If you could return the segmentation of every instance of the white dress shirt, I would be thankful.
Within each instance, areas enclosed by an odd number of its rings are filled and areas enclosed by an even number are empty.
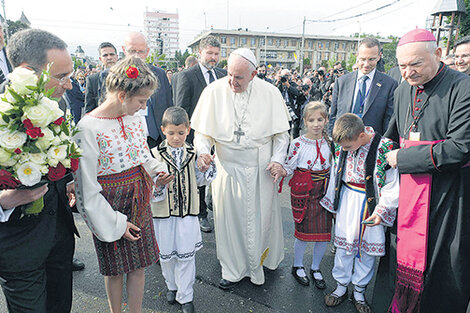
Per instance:
[[[210,81],[209,76],[209,72],[208,74],[209,69],[208,69],[203,65],[200,63],[199,62],[199,66],[206,82],[206,85],[209,85]],[[216,79],[217,81],[217,77],[215,73],[214,69],[209,70],[211,71],[215,81]]]
[[[360,79],[364,76],[368,76],[369,79],[366,80],[366,95],[364,101],[366,101],[369,94],[370,89],[376,70],[376,68],[369,73],[365,75],[359,70],[358,69],[358,73],[355,88],[355,93],[353,101],[353,104],[356,103],[356,99],[360,90]]]

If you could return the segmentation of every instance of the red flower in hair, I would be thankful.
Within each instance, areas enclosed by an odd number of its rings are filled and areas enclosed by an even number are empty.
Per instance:
[[[128,66],[128,68],[126,70],[126,75],[128,78],[135,79],[139,76],[139,70],[134,66]]]
[[[59,126],[66,120],[62,117],[58,118],[55,122],[54,120],[54,124],[58,125]]]

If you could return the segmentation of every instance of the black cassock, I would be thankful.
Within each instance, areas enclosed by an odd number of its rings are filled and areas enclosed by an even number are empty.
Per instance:
[[[401,174],[432,173],[432,181],[426,269],[424,275],[424,290],[421,298],[420,313],[465,313],[470,299],[470,167],[464,167],[470,160],[470,80],[469,76],[450,69],[441,64],[440,71],[432,80],[424,85],[424,91],[419,91],[404,81],[395,91],[395,111],[385,136],[399,143],[399,137],[407,139],[410,132],[419,133],[419,140],[424,141],[445,140],[433,145],[424,145],[401,149],[398,153],[398,169]],[[392,299],[393,295],[387,285],[390,281],[390,273],[396,265],[396,260],[384,258],[379,267],[376,286],[374,293],[375,312],[385,312]],[[391,255],[396,254],[392,247]]]

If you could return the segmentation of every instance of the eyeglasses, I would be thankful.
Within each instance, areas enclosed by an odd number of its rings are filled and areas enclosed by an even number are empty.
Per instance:
[[[48,76],[51,78],[58,82],[58,83],[60,86],[64,86],[66,84],[71,82],[71,79],[75,72],[75,70],[74,70],[66,76],[59,78],[52,76]],[[31,69],[37,73],[41,73],[43,71],[30,65],[26,66]]]
[[[131,55],[143,55],[147,54],[147,50],[134,50],[132,49],[128,50],[126,48],[127,53]]]

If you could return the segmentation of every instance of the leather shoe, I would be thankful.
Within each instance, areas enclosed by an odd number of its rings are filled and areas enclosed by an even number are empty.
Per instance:
[[[341,296],[335,295],[333,290],[332,292],[325,296],[325,302],[326,306],[331,307],[335,307],[342,303],[347,297],[348,293],[346,292]]]
[[[171,305],[176,303],[176,295],[177,291],[175,290],[168,290],[166,295],[167,301]]]
[[[232,287],[236,285],[239,282],[232,282],[222,278],[219,283],[219,288],[223,289],[224,290],[228,290]]]
[[[207,218],[208,217],[203,217],[205,218],[199,218],[200,228],[200,230],[204,232],[209,233],[212,231],[212,227],[209,222]]]
[[[302,277],[297,275],[297,270],[302,269],[305,271],[304,267],[297,267],[293,266],[291,272],[294,277],[297,281],[299,283],[302,285],[307,286],[309,286],[310,281],[309,280],[307,276]]]
[[[85,268],[85,264],[79,260],[75,258],[73,258],[72,263],[72,271],[80,271],[84,269]]]
[[[373,312],[370,306],[367,302],[368,301],[356,300],[354,296],[354,290],[351,294],[351,300],[355,307],[358,313],[373,313]]]
[[[181,309],[182,307],[182,312],[185,313],[193,313],[195,312],[195,308],[194,307],[193,302],[190,302],[182,304]]]
[[[321,275],[321,271],[319,270],[312,270],[311,268],[310,273],[310,274],[313,280],[315,287],[322,290],[326,288],[326,283],[324,279],[316,279],[314,275],[314,273],[320,273]]]

